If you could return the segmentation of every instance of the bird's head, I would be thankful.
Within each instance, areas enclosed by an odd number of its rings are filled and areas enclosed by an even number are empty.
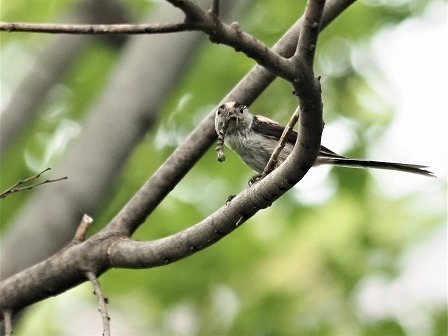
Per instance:
[[[217,109],[215,117],[215,128],[218,133],[225,121],[228,125],[226,133],[231,134],[238,131],[243,131],[246,129],[251,127],[253,120],[253,115],[251,114],[246,106],[236,102],[230,102],[223,104]]]

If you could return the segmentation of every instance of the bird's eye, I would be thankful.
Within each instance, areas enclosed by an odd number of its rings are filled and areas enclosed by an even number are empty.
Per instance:
[[[246,107],[242,105],[243,106],[240,106],[239,110],[242,115],[244,111],[244,110]]]
[[[221,110],[219,108],[217,111],[217,115],[220,115],[221,114]]]

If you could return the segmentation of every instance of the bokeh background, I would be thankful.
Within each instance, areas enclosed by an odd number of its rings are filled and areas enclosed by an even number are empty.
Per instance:
[[[394,172],[321,167],[312,170],[294,189],[213,247],[172,265],[148,270],[111,270],[99,279],[108,298],[113,335],[447,335],[447,98],[447,6],[445,1],[369,0],[356,2],[321,34],[316,57],[316,73],[322,77],[325,118],[323,144],[339,153],[353,157],[430,165],[438,180]],[[24,33],[1,33],[1,189],[48,167],[54,168],[54,177],[68,175],[70,180],[15,194],[1,201],[2,278],[66,244],[84,211],[95,217],[92,234],[108,223],[118,211],[206,115],[253,66],[255,62],[225,46],[212,44],[200,33],[154,36],[114,37],[61,36]],[[193,225],[221,206],[229,195],[243,190],[252,172],[228,149],[226,163],[220,165],[212,148],[137,231],[135,239],[150,240],[169,235]],[[13,0],[1,2],[1,21],[50,22],[167,22],[177,10],[157,0],[104,1]],[[16,327],[14,335],[100,335],[102,326],[90,284],[86,284],[28,308]],[[303,13],[303,5],[293,1],[227,1],[233,9],[225,12],[226,22],[238,21],[241,28],[271,46]],[[277,79],[251,107],[252,112],[286,123],[296,106],[289,84]],[[165,48],[174,59],[156,53]],[[18,122],[7,116],[24,115]]]

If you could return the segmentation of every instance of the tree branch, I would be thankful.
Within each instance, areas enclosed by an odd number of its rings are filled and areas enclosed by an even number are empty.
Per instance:
[[[299,119],[300,106],[298,106],[290,120],[286,126],[279,140],[278,144],[274,150],[262,174],[261,178],[265,177],[275,169],[277,165],[279,155],[285,146],[290,135],[295,125]]]
[[[96,295],[98,303],[99,309],[99,311],[101,315],[103,323],[103,336],[110,336],[110,318],[108,314],[107,303],[108,303],[108,299],[104,297],[97,276],[92,272],[86,272],[86,275],[89,280],[92,284],[94,289],[94,294]]]
[[[220,0],[212,0],[212,6],[210,10],[210,11],[214,16],[219,17],[220,6],[219,1]]]
[[[13,332],[12,321],[12,314],[11,310],[7,309],[8,310],[3,310],[2,312],[4,323],[4,335],[7,336],[11,336]]]
[[[140,242],[129,239],[124,239],[118,240],[112,245],[108,251],[109,260],[113,267],[132,268],[147,268],[161,266],[180,260],[204,249],[220,240],[239,227],[238,223],[242,217],[247,219],[254,215],[260,209],[269,206],[273,201],[272,199],[268,200],[260,196],[259,188],[255,184],[253,188],[247,189],[233,199],[229,204],[222,207],[214,213],[199,223],[184,230],[170,236],[153,241],[147,242]]]
[[[0,22],[0,31],[13,32],[26,32],[39,33],[62,34],[89,35],[97,35],[130,34],[151,34],[170,33],[181,32],[189,30],[188,24],[184,23],[149,24],[53,24],[33,23],[13,22],[15,23],[4,22]]]
[[[78,244],[84,241],[88,230],[91,225],[93,221],[93,219],[89,216],[88,215],[84,214],[82,219],[77,230],[73,239],[70,244]]]
[[[325,4],[325,1],[319,0],[315,1],[309,1],[306,6],[304,20],[303,28],[300,35],[298,44],[293,59],[296,58],[300,59],[305,62],[307,67],[312,68],[314,60],[314,56],[316,48],[317,40],[319,34],[321,29],[322,16]]]
[[[60,181],[65,180],[69,177],[65,177],[54,179],[48,179],[42,182],[37,183],[24,187],[18,187],[21,185],[31,181],[37,179],[43,174],[48,171],[52,169],[50,168],[46,168],[46,169],[37,174],[23,180],[21,180],[16,183],[12,186],[4,191],[0,193],[0,199],[6,198],[8,196],[14,193],[19,192],[25,190],[30,190],[41,185]]]
[[[294,90],[299,99],[301,128],[294,148],[291,155],[285,160],[287,174],[292,181],[296,183],[298,177],[299,181],[313,165],[317,157],[320,150],[320,145],[323,128],[323,106],[321,94],[321,88],[319,79],[314,77],[313,63],[316,46],[321,24],[325,1],[319,0],[308,1],[305,12],[305,23],[301,31],[297,48],[291,62],[296,63],[298,73],[298,80],[293,81]]]

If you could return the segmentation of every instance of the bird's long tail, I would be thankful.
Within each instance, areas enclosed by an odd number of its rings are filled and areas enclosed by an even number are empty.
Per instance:
[[[421,175],[429,177],[436,177],[433,172],[429,171],[427,166],[422,165],[408,164],[388,162],[374,161],[364,160],[345,158],[333,158],[325,160],[327,164],[331,164],[337,166],[349,167],[354,168],[371,168],[389,170],[393,170],[410,173]]]

